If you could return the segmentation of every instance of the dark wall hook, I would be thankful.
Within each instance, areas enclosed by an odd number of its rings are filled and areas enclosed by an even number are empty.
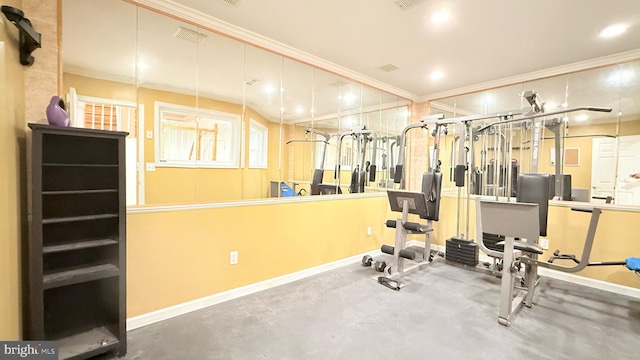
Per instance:
[[[20,62],[23,65],[32,65],[34,61],[34,57],[30,55],[35,49],[41,47],[41,34],[35,31],[32,26],[30,20],[24,17],[24,13],[18,9],[10,6],[2,5],[1,10],[5,17],[19,29],[19,40]]]

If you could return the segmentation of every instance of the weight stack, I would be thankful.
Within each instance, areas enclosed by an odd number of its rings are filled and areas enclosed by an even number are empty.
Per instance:
[[[446,260],[455,262],[470,266],[476,266],[479,261],[479,252],[477,244],[471,240],[455,238],[446,240]]]
[[[492,250],[497,251],[503,251],[503,246],[498,246],[495,244],[499,242],[505,240],[505,237],[502,235],[487,233],[483,233],[483,242],[486,247]]]

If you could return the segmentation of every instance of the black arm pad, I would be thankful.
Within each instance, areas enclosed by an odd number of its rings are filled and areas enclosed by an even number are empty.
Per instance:
[[[394,183],[401,183],[402,179],[403,171],[403,165],[397,165],[395,166]]]
[[[376,165],[370,165],[369,168],[369,180],[370,182],[374,182],[376,177]]]
[[[391,228],[396,228],[396,220],[387,220],[385,224],[386,224],[386,227]]]
[[[456,165],[454,174],[455,184],[458,187],[464,187],[465,181],[465,165]]]
[[[581,208],[571,208],[572,211],[584,212],[591,213],[593,212],[593,209]]]

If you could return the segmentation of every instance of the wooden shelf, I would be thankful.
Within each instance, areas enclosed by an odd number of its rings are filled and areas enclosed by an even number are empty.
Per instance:
[[[106,246],[119,244],[116,240],[110,239],[97,239],[95,240],[84,240],[72,242],[46,246],[43,247],[43,254],[77,250],[88,248]]]
[[[41,165],[45,166],[58,167],[112,167],[116,168],[120,165],[116,164],[88,164],[66,163],[44,163]]]
[[[119,346],[119,342],[115,335],[110,331],[106,327],[102,326],[58,340],[59,344],[59,359],[77,359],[91,357],[102,354],[117,348]]]
[[[115,193],[119,191],[116,189],[96,189],[94,190],[75,190],[53,191],[43,191],[42,194],[45,195],[66,195],[87,194],[110,193]]]
[[[119,275],[119,270],[115,265],[109,264],[98,265],[85,267],[59,271],[44,275],[43,280],[43,285],[44,289],[48,289],[90,281],[111,277]]]
[[[126,209],[126,171],[125,162],[127,133],[123,132],[33,124],[28,124],[31,129],[31,186],[29,186],[32,214],[30,236],[26,251],[29,259],[23,260],[25,276],[29,281],[23,292],[25,316],[25,340],[59,340],[59,358],[76,360],[99,357],[112,353],[122,357],[126,355]]]
[[[110,218],[115,218],[119,216],[118,214],[99,214],[95,215],[91,215],[71,217],[54,218],[44,219],[42,220],[42,224],[60,223],[67,222],[88,221],[92,220],[96,220]]]

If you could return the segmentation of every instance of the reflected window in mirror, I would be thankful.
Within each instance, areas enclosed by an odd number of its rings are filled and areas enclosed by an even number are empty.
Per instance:
[[[249,151],[249,164],[250,168],[268,168],[268,128],[253,119],[250,119],[250,128]]]
[[[160,155],[156,162],[156,166],[220,167],[235,168],[239,167],[240,133],[240,115],[201,109],[197,112],[195,108],[166,103],[155,102],[156,126],[156,133],[162,135],[156,139],[157,154]]]

